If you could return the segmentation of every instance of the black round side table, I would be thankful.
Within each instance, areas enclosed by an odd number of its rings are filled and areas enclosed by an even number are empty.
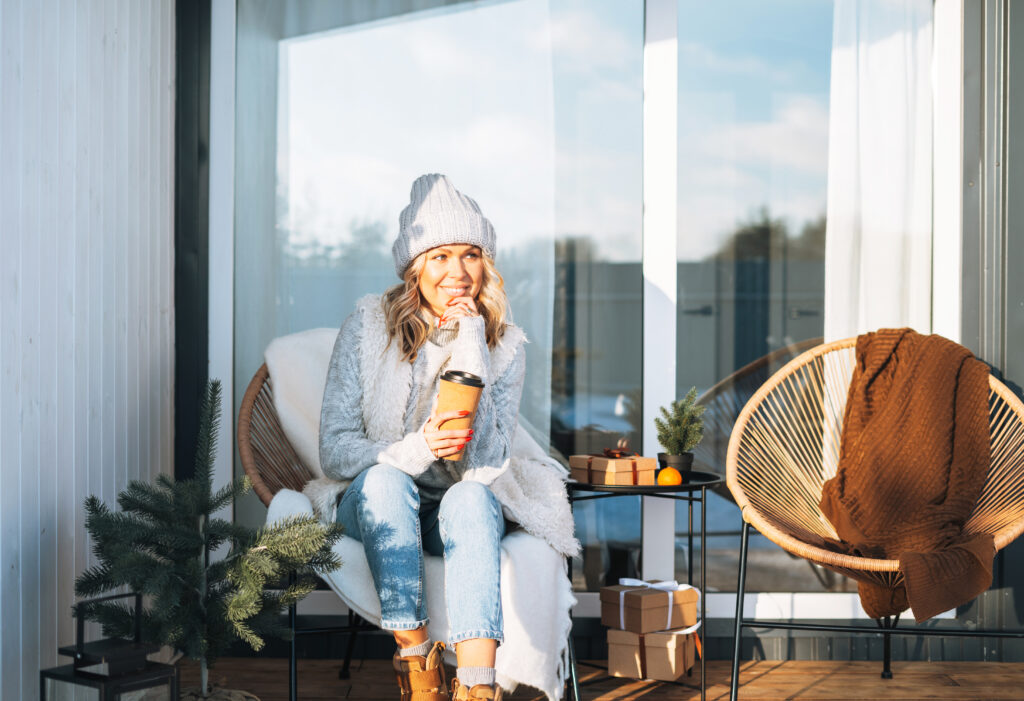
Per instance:
[[[688,518],[687,583],[693,585],[693,503],[700,503],[700,545],[701,555],[700,586],[700,616],[701,626],[697,632],[701,644],[700,667],[701,675],[700,680],[701,700],[705,701],[706,691],[704,640],[706,605],[706,499],[707,489],[725,482],[723,477],[715,473],[700,471],[690,471],[683,475],[683,483],[678,485],[607,485],[572,482],[566,482],[570,507],[577,502],[625,496],[637,496],[654,497],[686,501],[688,505]],[[571,683],[575,701],[580,701],[579,685],[574,648],[570,632],[569,646]],[[569,563],[569,577],[572,578],[572,559]]]

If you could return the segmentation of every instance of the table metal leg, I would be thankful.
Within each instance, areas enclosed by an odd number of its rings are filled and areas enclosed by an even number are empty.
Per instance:
[[[692,499],[687,501],[688,509],[688,544],[687,557],[688,561],[687,568],[687,583],[692,586],[693,582],[693,502]]]
[[[700,593],[701,609],[701,626],[698,630],[699,636],[702,643],[700,659],[701,667],[701,701],[706,701],[706,659],[707,650],[704,644],[707,640],[706,615],[706,520],[706,488],[702,487],[700,507],[701,521],[700,539],[701,557]]]

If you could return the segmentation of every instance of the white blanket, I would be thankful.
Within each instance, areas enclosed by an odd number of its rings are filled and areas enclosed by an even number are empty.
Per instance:
[[[503,538],[501,560],[501,592],[505,641],[497,649],[496,666],[498,683],[511,692],[521,683],[539,689],[552,701],[561,698],[568,669],[566,643],[571,622],[567,613],[576,602],[571,592],[565,572],[565,560],[543,541],[522,531],[516,531]],[[347,605],[368,621],[380,624],[380,605],[361,542],[343,536],[333,548],[343,562],[342,567],[323,578]],[[431,639],[445,641],[449,631],[444,594],[444,565],[441,557],[425,556],[426,595]],[[313,514],[312,505],[303,494],[290,490],[280,490],[272,500],[267,517],[268,524],[292,515]],[[454,651],[445,650],[449,663],[455,664]]]
[[[520,683],[539,689],[553,700],[561,697],[568,672],[567,640],[571,624],[569,613],[575,601],[566,572],[566,560],[541,539],[517,530],[502,540],[501,587],[505,640],[497,650],[496,667],[499,685],[511,691]],[[283,430],[300,458],[318,476],[323,475],[319,461],[319,417],[326,377],[336,329],[313,329],[273,340],[264,353],[272,385],[275,405]],[[347,605],[373,624],[380,623],[380,606],[361,542],[343,536],[334,548],[345,564],[325,580]],[[442,557],[425,556],[425,573],[430,635],[435,640],[447,641],[448,625],[444,594],[444,570]],[[304,494],[284,489],[274,497],[267,515],[268,524],[292,514],[312,514],[312,506]],[[454,651],[448,651],[449,661],[454,664]],[[521,426],[515,441],[520,442]]]

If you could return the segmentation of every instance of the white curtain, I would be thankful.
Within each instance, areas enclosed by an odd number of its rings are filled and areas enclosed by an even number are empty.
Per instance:
[[[835,0],[831,76],[824,328],[826,342],[881,328],[909,326],[925,334],[931,330],[932,133],[932,0]]]

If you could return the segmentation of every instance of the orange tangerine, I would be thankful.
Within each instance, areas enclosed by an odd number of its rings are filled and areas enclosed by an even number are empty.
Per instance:
[[[672,467],[664,467],[657,473],[657,484],[662,485],[678,485],[682,483],[682,477],[679,471]]]

